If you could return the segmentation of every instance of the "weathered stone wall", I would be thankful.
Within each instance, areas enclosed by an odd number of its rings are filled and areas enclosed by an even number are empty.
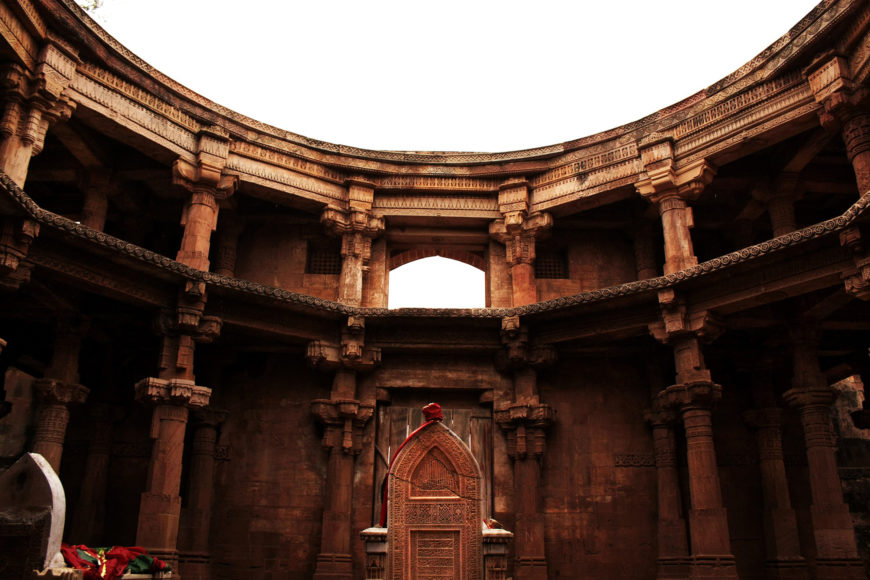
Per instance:
[[[654,576],[656,553],[656,482],[651,438],[642,414],[649,398],[649,388],[636,360],[617,358],[574,358],[566,355],[554,371],[540,377],[541,400],[556,408],[556,421],[549,435],[542,477],[549,577],[650,578]]]
[[[263,225],[256,228],[249,228],[239,243],[236,271],[236,277],[267,285],[331,300],[337,299],[339,275],[306,274],[307,240],[299,229],[282,225]]]
[[[607,287],[635,280],[636,272],[633,249],[619,232],[601,231],[584,231],[560,236],[571,240],[565,249],[568,266],[569,279],[557,279],[537,278],[539,300],[543,301],[564,296]]]
[[[211,541],[214,577],[227,579],[304,578],[313,574],[320,539],[327,457],[309,410],[310,400],[328,396],[327,377],[305,367],[302,357],[274,355],[239,366],[238,373],[227,376],[225,383],[214,392],[214,407],[228,409],[228,416],[222,427],[218,445],[227,447],[228,461],[218,461],[215,476],[215,495]]]

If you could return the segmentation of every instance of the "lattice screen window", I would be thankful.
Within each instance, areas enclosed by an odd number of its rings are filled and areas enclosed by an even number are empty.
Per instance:
[[[309,240],[307,250],[307,254],[306,273],[311,274],[339,275],[341,272],[342,260],[340,251],[337,245],[332,243],[318,243],[313,240]]]
[[[537,253],[535,261],[535,276],[539,279],[565,279],[569,278],[567,254],[563,251],[542,251]]]

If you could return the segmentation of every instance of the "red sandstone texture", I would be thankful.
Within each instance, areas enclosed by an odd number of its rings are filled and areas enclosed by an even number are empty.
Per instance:
[[[428,551],[461,544],[474,552],[449,552],[459,578],[865,578],[868,559],[870,456],[862,377],[867,377],[870,261],[864,240],[870,197],[870,116],[868,104],[870,9],[858,0],[827,0],[751,62],[706,90],[632,124],[563,144],[499,154],[368,151],[301,138],[220,108],[143,64],[66,0],[17,0],[0,7],[3,82],[0,121],[0,359],[4,371],[0,470],[29,449],[42,453],[62,477],[69,510],[65,541],[98,545],[142,545],[189,579],[399,578],[409,557],[441,571]],[[432,400],[443,405],[446,425],[460,436],[479,466],[480,512],[400,535],[401,528],[360,533],[377,523],[390,459]],[[386,311],[390,269],[433,254],[454,258],[485,271],[487,309]],[[464,537],[489,517],[509,531]],[[430,456],[455,466],[446,473],[468,478],[449,453],[443,448]],[[426,482],[445,475],[430,465]]]

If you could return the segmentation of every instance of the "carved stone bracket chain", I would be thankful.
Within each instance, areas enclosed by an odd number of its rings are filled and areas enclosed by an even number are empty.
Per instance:
[[[341,341],[337,343],[318,340],[312,341],[308,344],[306,357],[310,366],[323,370],[334,370],[342,368],[363,372],[372,371],[381,361],[381,352],[380,348],[365,346],[365,318],[358,316],[349,316],[341,332]]]

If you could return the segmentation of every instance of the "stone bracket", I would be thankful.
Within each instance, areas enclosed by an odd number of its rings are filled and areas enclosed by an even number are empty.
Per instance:
[[[316,399],[311,402],[311,413],[321,423],[326,426],[322,443],[327,449],[341,448],[344,453],[357,455],[362,451],[362,433],[365,426],[372,416],[374,411],[374,406],[360,403],[360,401],[352,399],[341,400],[323,399]]]
[[[230,140],[229,135],[223,128],[215,126],[201,128],[197,135],[197,141],[198,150],[195,164],[183,158],[178,158],[172,165],[172,178],[173,184],[182,186],[189,191],[194,192],[206,190],[213,194],[216,200],[226,200],[236,191],[239,181],[238,175],[223,174],[227,161]]]
[[[553,226],[554,222],[552,215],[545,212],[537,212],[527,215],[523,213],[507,213],[504,218],[496,220],[490,224],[489,230],[490,236],[506,246],[506,261],[511,264],[532,264],[535,259],[535,242],[545,234]]]
[[[38,235],[41,227],[37,222],[27,219],[5,216],[0,223],[0,277],[6,276],[16,271],[27,255],[31,244]]]
[[[44,404],[58,404],[62,405],[81,404],[85,402],[90,392],[88,388],[79,384],[69,383],[49,378],[41,378],[33,381],[32,387],[37,400]]]
[[[536,368],[546,368],[552,366],[558,359],[557,350],[551,345],[544,345],[530,344],[528,328],[521,325],[519,315],[502,318],[501,340],[504,348],[496,353],[496,365],[499,370],[506,371],[529,367]]]
[[[685,299],[676,293],[673,288],[659,290],[658,296],[661,312],[661,320],[648,325],[650,333],[657,341],[667,344],[676,338],[693,335],[706,342],[713,342],[724,330],[723,325],[710,310],[692,310],[686,303]]]
[[[546,432],[555,420],[555,410],[547,404],[531,404],[513,403],[494,411],[495,421],[505,433],[507,438],[507,453],[513,459],[523,459],[530,454],[539,460],[543,456],[546,446]]]
[[[721,385],[705,380],[698,380],[672,385],[661,391],[656,395],[656,406],[662,409],[680,409],[692,406],[709,408],[716,402],[721,399],[722,389]]]
[[[204,407],[209,404],[211,388],[195,385],[193,380],[177,379],[164,379],[149,377],[139,381],[135,386],[135,396],[138,401],[153,404],[171,404],[192,407]]]
[[[847,293],[861,300],[870,300],[870,256],[865,247],[861,230],[857,227],[852,227],[840,232],[840,244],[849,251],[856,269],[856,274],[844,274],[843,279]]]

